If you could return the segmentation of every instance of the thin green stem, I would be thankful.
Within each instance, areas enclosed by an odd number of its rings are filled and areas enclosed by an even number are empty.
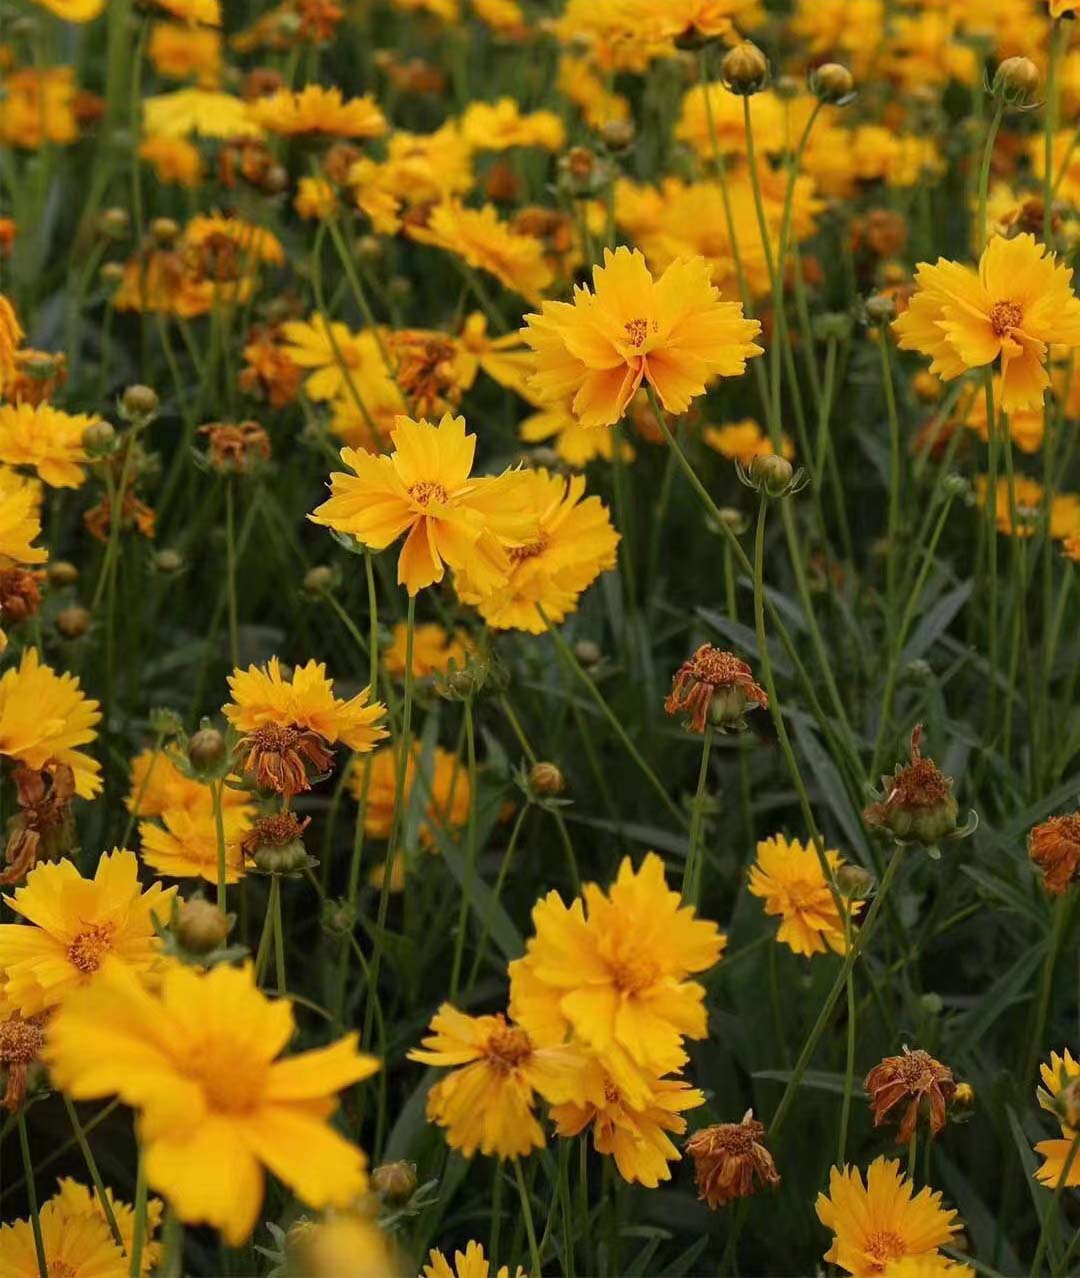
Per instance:
[[[513,1162],[526,1233],[528,1240],[532,1273],[538,1276],[542,1274],[542,1268],[529,1195],[525,1183],[519,1157],[514,1157]]]
[[[467,827],[465,876],[462,888],[450,981],[450,1002],[456,1001],[461,974],[465,940],[468,929],[468,915],[476,871],[477,841],[476,814],[477,810],[477,777],[474,718],[471,693],[464,701],[464,718],[466,742],[468,780],[470,788]]]
[[[687,859],[684,866],[682,889],[684,900],[689,904],[696,905],[700,902],[701,882],[701,853],[699,847],[704,823],[703,816],[710,755],[714,731],[712,724],[706,724],[703,736],[699,772],[690,825]]]
[[[239,617],[237,591],[237,569],[234,476],[228,475],[224,477],[226,517],[226,556],[230,659],[234,669],[239,665]]]
[[[1063,1190],[1068,1183],[1070,1173],[1080,1148],[1080,1132],[1077,1132],[1072,1141],[1060,1174],[1054,1186],[1053,1194],[1043,1213],[1037,1246],[1030,1273],[1030,1278],[1037,1278],[1041,1273],[1043,1261],[1049,1243],[1051,1222],[1056,1219]]]
[[[86,1135],[73,1104],[66,1093],[61,1092],[62,1099],[94,1188],[101,1209],[114,1240],[123,1253],[125,1249],[123,1239],[118,1226],[111,1200],[102,1179]]]
[[[135,1196],[133,1210],[133,1231],[129,1267],[130,1278],[140,1278],[147,1232],[148,1187],[147,1183],[144,1151],[140,1145],[138,1158]]]
[[[20,1148],[23,1165],[29,1212],[38,1269],[40,1278],[49,1278],[49,1268],[45,1250],[40,1220],[33,1164],[30,1152],[24,1107],[19,1110],[17,1120]]]
[[[223,916],[227,913],[227,848],[224,824],[223,803],[223,779],[210,783],[217,844],[217,908]]]

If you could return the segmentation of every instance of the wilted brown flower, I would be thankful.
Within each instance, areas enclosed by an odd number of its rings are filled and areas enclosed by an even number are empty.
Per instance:
[[[154,538],[156,517],[154,510],[137,497],[130,487],[121,500],[119,512],[121,529],[126,531],[135,530],[148,539]],[[106,495],[99,504],[84,513],[84,524],[88,532],[98,540],[103,542],[107,541],[112,519],[112,503]]]
[[[772,1157],[761,1141],[765,1133],[764,1125],[754,1119],[751,1111],[747,1111],[741,1122],[712,1125],[695,1132],[686,1143],[686,1150],[694,1162],[696,1182],[700,1198],[714,1210],[735,1199],[749,1196],[764,1186],[774,1187],[781,1182]]]
[[[708,724],[721,730],[741,730],[745,728],[744,712],[748,706],[768,706],[767,694],[754,680],[750,667],[732,653],[704,644],[697,649],[693,656],[680,666],[674,677],[672,689],[664,704],[665,711],[672,715],[688,713],[690,717],[689,728],[702,734]]]
[[[1062,895],[1080,875],[1080,811],[1071,814],[1052,818],[1033,827],[1028,836],[1028,850],[1030,858],[1040,868],[1047,891],[1054,895]]]
[[[888,829],[899,841],[911,841],[932,845],[950,835],[963,833],[957,829],[958,803],[952,792],[953,780],[942,773],[934,761],[921,755],[922,724],[914,728],[910,741],[910,763],[896,766],[893,776],[882,776],[883,793],[879,800],[866,808],[863,815],[868,827]]]
[[[74,773],[67,764],[53,763],[40,771],[19,767],[13,773],[19,812],[10,820],[6,853],[7,868],[0,874],[0,885],[21,882],[38,861],[54,859],[70,848],[73,838],[73,828],[70,807],[75,792]]]
[[[246,753],[243,764],[243,771],[253,776],[259,789],[275,791],[288,797],[310,789],[307,763],[319,774],[329,771],[333,757],[322,737],[312,731],[293,724],[285,725],[271,723],[260,726],[240,739],[238,748]]]
[[[244,856],[253,861],[258,868],[268,872],[285,873],[298,868],[307,860],[303,842],[303,834],[310,822],[310,817],[300,819],[291,811],[287,810],[271,816],[257,819],[243,839],[242,846]]]
[[[238,423],[210,423],[199,428],[199,433],[208,436],[210,465],[221,474],[248,474],[270,458],[271,449],[269,437],[266,432],[257,422],[248,420]]]
[[[261,189],[265,183],[267,175],[275,163],[273,155],[265,143],[258,140],[240,138],[226,141],[219,150],[217,165],[219,179],[226,188],[234,188],[241,179],[252,185]]]
[[[19,1013],[14,1012],[0,1022],[0,1075],[4,1083],[4,1092],[0,1102],[0,1107],[11,1113],[18,1111],[22,1106],[26,1096],[28,1071],[37,1060],[44,1043],[45,1016],[41,1014],[24,1019]]]
[[[931,1135],[936,1135],[945,1127],[947,1107],[956,1093],[956,1085],[951,1070],[921,1049],[910,1051],[905,1045],[902,1055],[884,1058],[867,1076],[864,1086],[869,1094],[875,1127],[891,1121],[891,1113],[902,1101],[907,1103],[896,1134],[899,1143],[907,1143],[914,1132],[920,1113],[925,1106],[929,1121]]]
[[[390,354],[396,363],[395,380],[403,395],[409,400],[417,417],[436,418],[459,402],[462,392],[455,365],[457,349],[452,339],[421,332],[406,330],[391,334],[389,338]]]
[[[10,568],[0,569],[0,613],[5,624],[16,625],[36,614],[41,600],[39,582],[44,574],[40,572],[15,566]]]
[[[253,326],[243,351],[245,364],[238,377],[239,386],[244,393],[265,400],[273,407],[279,408],[294,401],[305,373],[287,353],[283,344],[280,324]]]

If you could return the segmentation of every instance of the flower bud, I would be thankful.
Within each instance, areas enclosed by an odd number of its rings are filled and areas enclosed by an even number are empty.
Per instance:
[[[773,90],[776,96],[785,101],[793,101],[799,97],[801,90],[801,85],[795,77],[788,75],[781,75],[774,81]]]
[[[894,298],[884,293],[876,293],[866,300],[865,309],[868,322],[873,325],[883,326],[889,323],[896,317],[896,304]]]
[[[863,867],[851,864],[843,864],[836,873],[836,884],[840,895],[849,900],[863,900],[867,898],[873,889],[875,881],[874,876]]]
[[[179,714],[174,710],[168,707],[156,707],[150,710],[149,719],[149,726],[152,733],[165,737],[177,736],[182,730],[182,721]]]
[[[633,122],[628,119],[624,120],[614,119],[606,121],[600,126],[599,133],[601,139],[608,150],[617,153],[625,152],[633,143],[635,139],[635,128]]]
[[[791,463],[780,454],[756,454],[749,465],[749,476],[759,491],[764,491],[769,497],[778,497],[784,494],[792,482],[794,473]]]
[[[850,102],[855,96],[854,79],[849,69],[837,63],[830,62],[820,66],[811,73],[809,81],[811,90],[821,102],[833,105],[842,106]]]
[[[927,1014],[935,1017],[940,1015],[944,1007],[944,1002],[940,995],[931,991],[922,995],[919,1001],[920,1006]]]
[[[100,268],[99,275],[102,284],[108,287],[118,286],[124,279],[124,268],[120,262],[109,261],[104,263]]]
[[[583,639],[577,641],[574,646],[574,653],[578,660],[585,666],[594,666],[599,663],[602,658],[602,650],[593,640]]]
[[[569,149],[558,161],[559,183],[563,190],[573,198],[582,199],[598,194],[606,185],[611,174],[610,164],[601,159],[594,151],[582,146],[576,146]]]
[[[85,635],[91,623],[91,615],[88,609],[79,605],[73,605],[59,611],[54,618],[57,629],[64,638],[71,639],[76,639]]]
[[[105,456],[113,451],[116,441],[116,430],[108,421],[99,420],[86,427],[82,436],[82,446],[86,453],[92,456]]]
[[[156,217],[150,224],[150,233],[157,245],[161,247],[166,247],[170,245],[178,238],[181,228],[174,218],[167,217]]]
[[[963,829],[958,828],[958,803],[952,791],[953,780],[942,773],[933,760],[921,755],[922,725],[917,725],[912,734],[910,746],[910,763],[896,766],[893,776],[882,776],[882,790],[877,800],[863,812],[868,827],[888,831],[896,841],[918,843],[933,849],[943,838],[962,837],[972,832],[976,823],[973,813],[968,826]]]
[[[339,574],[334,567],[326,565],[318,565],[308,570],[303,581],[303,588],[306,593],[312,596],[317,597],[331,592],[338,583]]]
[[[564,792],[566,788],[566,780],[561,770],[553,763],[540,761],[534,764],[530,770],[528,778],[530,787],[538,794],[544,796],[555,796]]]
[[[762,91],[768,82],[770,71],[769,63],[764,53],[751,41],[747,40],[733,47],[725,56],[720,65],[720,79],[726,89],[739,96],[750,96]]]
[[[403,1161],[377,1165],[371,1172],[371,1186],[375,1193],[384,1201],[399,1205],[408,1201],[414,1193],[418,1184],[415,1164]]]
[[[225,738],[218,729],[209,726],[200,728],[189,740],[187,753],[189,763],[196,774],[203,776],[213,776],[219,771],[225,760],[227,749]]]
[[[168,575],[173,575],[181,571],[185,563],[183,555],[174,548],[163,548],[154,556],[154,565],[158,572]]]
[[[231,928],[231,919],[203,896],[197,895],[185,901],[179,902],[171,928],[181,947],[192,955],[204,955],[210,953],[224,944]]]
[[[49,564],[45,574],[50,585],[59,588],[67,587],[75,584],[79,578],[79,570],[75,565],[67,561],[59,560]]]
[[[379,261],[383,254],[383,245],[378,236],[368,234],[357,238],[354,248],[357,256],[362,260],[369,263]]]
[[[133,384],[124,390],[121,400],[121,411],[128,420],[144,423],[150,419],[157,413],[159,406],[159,397],[152,388],[141,384]]]
[[[289,185],[289,176],[287,170],[281,165],[274,164],[266,172],[261,183],[262,189],[269,194],[279,194],[288,189]]]
[[[269,874],[289,874],[297,872],[310,864],[302,837],[311,818],[298,819],[292,811],[284,811],[276,815],[258,819],[244,837],[242,845],[245,857],[251,860],[257,869]]]
[[[347,936],[353,931],[357,918],[357,910],[349,901],[342,899],[328,899],[324,902],[322,914],[322,925],[325,931],[334,936]]]
[[[992,87],[994,95],[1001,97],[1011,104],[1019,104],[1025,102],[1035,94],[1039,86],[1039,71],[1034,62],[1027,57],[1018,56],[1008,58],[1000,63],[995,74]]]
[[[124,237],[128,232],[130,221],[127,211],[121,207],[112,207],[103,211],[98,218],[98,230],[104,236],[111,239],[119,239]]]

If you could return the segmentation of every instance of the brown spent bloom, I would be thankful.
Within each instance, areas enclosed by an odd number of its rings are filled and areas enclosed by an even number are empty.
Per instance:
[[[53,762],[40,771],[19,767],[13,773],[19,811],[11,820],[5,855],[7,866],[0,874],[0,885],[21,882],[38,861],[54,859],[70,848],[73,838],[71,803],[75,793],[74,773],[67,764]]]
[[[154,510],[135,495],[129,487],[120,504],[120,526],[123,531],[135,530],[147,539],[153,539],[155,535],[156,516]],[[106,494],[99,504],[84,513],[84,524],[88,532],[99,541],[107,542],[112,518],[112,503]]]
[[[896,1116],[890,1114],[902,1101],[908,1101],[897,1131],[898,1142],[905,1144],[912,1138],[923,1104],[927,1107],[931,1136],[936,1136],[945,1126],[948,1106],[954,1098],[957,1086],[950,1069],[921,1049],[911,1051],[904,1045],[903,1055],[885,1058],[867,1074],[864,1086],[870,1097],[875,1126],[880,1126]]]
[[[282,847],[301,839],[312,818],[306,817],[300,820],[292,810],[286,810],[273,815],[257,819],[243,838],[241,846],[245,856],[252,857],[261,849],[268,847]]]
[[[870,828],[887,828],[898,840],[912,840],[931,845],[955,831],[958,805],[952,791],[953,780],[942,773],[933,760],[921,755],[922,724],[918,724],[913,730],[910,741],[910,763],[897,767],[893,775],[881,777],[885,793],[882,800],[868,806],[863,813],[864,819]]]
[[[234,139],[225,142],[219,150],[217,163],[218,175],[223,186],[230,189],[238,185],[241,179],[253,186],[262,189],[275,162],[273,154],[265,143],[251,139]]]
[[[0,613],[5,624],[16,625],[37,613],[41,598],[39,583],[44,576],[43,572],[17,567],[0,569]]]
[[[704,733],[707,723],[722,730],[729,728],[740,730],[746,727],[743,715],[748,706],[768,706],[767,694],[753,679],[751,668],[732,653],[704,644],[680,667],[674,676],[672,690],[664,704],[665,711],[671,715],[686,713],[690,716],[689,726],[693,732]]]
[[[287,354],[282,342],[281,324],[255,325],[251,330],[243,350],[245,366],[238,375],[238,384],[244,393],[266,401],[273,407],[279,408],[295,401],[305,372]]]
[[[1028,836],[1028,854],[1041,872],[1046,890],[1056,896],[1063,895],[1080,875],[1080,811],[1067,815],[1054,817],[1033,827]]]
[[[750,1196],[761,1188],[778,1186],[781,1179],[770,1153],[761,1142],[765,1132],[764,1125],[753,1118],[752,1110],[748,1110],[740,1122],[713,1125],[695,1132],[688,1140],[685,1147],[695,1165],[695,1177],[700,1199],[715,1211],[734,1199]]]
[[[16,1011],[0,1022],[0,1075],[4,1076],[5,1086],[3,1095],[0,1099],[0,1107],[12,1114],[21,1109],[26,1097],[28,1075],[30,1068],[37,1060],[45,1040],[45,1015],[41,1014],[25,1019]]]
[[[257,787],[290,797],[311,788],[307,764],[318,774],[328,772],[334,759],[324,739],[315,732],[297,725],[265,724],[255,729],[240,740],[237,748],[246,752],[242,770],[254,777]]]
[[[433,419],[456,406],[462,396],[455,366],[457,347],[452,339],[407,330],[389,335],[390,354],[396,363],[395,379],[402,393],[411,404],[417,417]]]
[[[213,423],[199,427],[199,433],[208,435],[210,463],[213,469],[222,474],[247,474],[269,459],[271,454],[270,440],[265,430],[255,421],[247,420],[237,424],[223,423]]]

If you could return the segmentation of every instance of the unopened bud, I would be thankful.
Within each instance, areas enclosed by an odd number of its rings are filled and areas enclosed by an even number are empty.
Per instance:
[[[846,863],[836,871],[836,884],[840,895],[850,900],[864,900],[869,896],[873,888],[875,880],[873,875],[863,867]]]
[[[894,319],[896,314],[896,306],[894,298],[885,293],[876,293],[866,300],[865,309],[868,322],[875,325],[886,325]]]
[[[537,793],[544,796],[554,796],[563,793],[566,788],[566,780],[561,770],[553,763],[541,761],[533,765],[529,773],[529,783],[532,789]]]
[[[98,420],[90,425],[84,430],[81,441],[84,451],[91,456],[104,456],[112,451],[116,442],[116,430],[108,421]]]
[[[75,584],[79,577],[79,570],[75,565],[67,561],[59,560],[49,564],[46,573],[49,584],[58,588],[63,588]]]
[[[406,1203],[415,1192],[418,1184],[415,1165],[404,1160],[377,1166],[371,1172],[371,1185],[376,1194],[385,1201],[396,1204]]]
[[[720,64],[720,76],[722,84],[731,92],[740,96],[750,96],[762,91],[768,82],[770,71],[768,59],[758,46],[751,41],[744,41],[730,49]]]
[[[270,194],[279,194],[289,188],[289,176],[287,170],[282,165],[272,165],[266,172],[261,183],[262,189]]]
[[[127,234],[131,220],[126,210],[120,207],[111,207],[100,214],[98,221],[98,226],[100,233],[111,239],[121,239]]]
[[[183,949],[195,955],[202,955],[210,953],[224,944],[231,928],[231,919],[204,897],[198,895],[179,903],[172,930]]]
[[[108,287],[115,287],[123,281],[124,275],[124,269],[121,263],[112,261],[103,264],[100,269],[99,276],[102,283]]]
[[[999,64],[993,80],[993,93],[1013,103],[1021,103],[1032,97],[1039,87],[1039,71],[1034,62],[1027,57],[1017,56],[1006,59]]]
[[[792,482],[794,474],[792,464],[778,453],[755,455],[750,464],[748,471],[751,479],[759,489],[771,497],[781,496],[788,488]]]
[[[599,663],[603,655],[600,647],[592,640],[583,639],[576,642],[574,646],[574,652],[578,660],[585,666],[594,666]]]
[[[613,119],[604,122],[600,127],[599,132],[601,139],[608,150],[618,153],[625,151],[634,143],[636,133],[634,123],[630,120]]]
[[[218,772],[225,760],[227,747],[224,736],[218,729],[211,727],[203,727],[189,738],[187,754],[190,765],[197,774],[209,776]]]
[[[327,565],[319,565],[308,570],[304,577],[303,586],[306,593],[313,596],[320,596],[332,591],[337,584],[339,575],[336,569]]]
[[[154,556],[154,565],[157,571],[167,575],[179,573],[184,566],[184,557],[180,552],[172,548],[163,548]]]
[[[810,74],[810,89],[821,102],[833,105],[842,106],[850,102],[855,96],[854,79],[849,69],[839,63],[825,63],[817,68]]]
[[[180,234],[180,227],[175,219],[167,217],[158,217],[151,222],[150,229],[151,236],[159,246],[166,247],[174,242]]]
[[[144,421],[154,416],[157,412],[159,405],[159,398],[156,392],[152,388],[142,384],[133,384],[124,390],[121,400],[121,406],[124,413],[130,420]]]
[[[91,615],[88,609],[79,605],[73,605],[59,611],[54,618],[57,629],[64,638],[73,639],[79,638],[86,634],[91,624]]]

